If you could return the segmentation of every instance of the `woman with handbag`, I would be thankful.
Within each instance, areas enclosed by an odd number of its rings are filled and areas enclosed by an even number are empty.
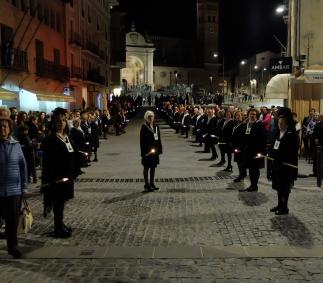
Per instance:
[[[144,175],[145,187],[144,185],[145,192],[155,191],[159,189],[155,185],[154,181],[155,171],[156,168],[159,163],[159,155],[162,154],[162,145],[160,135],[160,131],[158,126],[154,124],[154,113],[151,111],[147,111],[144,116],[146,123],[142,125],[140,133],[140,145],[141,149],[142,165],[144,166],[143,175]],[[148,180],[149,170],[150,172],[150,181]]]
[[[74,180],[80,172],[80,166],[78,162],[78,155],[76,147],[70,139],[67,134],[68,129],[67,125],[66,116],[63,110],[61,110],[53,113],[50,126],[50,134],[48,138],[44,143],[43,163],[42,172],[42,191],[44,195],[44,216],[46,217],[49,211],[53,208],[54,216],[54,233],[57,238],[67,238],[72,236],[72,229],[63,223],[65,203],[74,197]]]
[[[12,255],[15,258],[21,258],[22,254],[18,249],[17,230],[21,205],[22,199],[27,190],[28,179],[26,162],[19,142],[12,137],[13,127],[12,121],[10,120],[9,115],[0,116],[0,215],[4,218],[6,227],[5,229],[6,234],[8,254]]]

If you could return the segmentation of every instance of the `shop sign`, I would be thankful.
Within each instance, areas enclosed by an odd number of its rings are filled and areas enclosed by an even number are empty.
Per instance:
[[[292,57],[282,57],[278,58],[274,58],[270,60],[270,72],[272,75],[283,74],[290,74],[292,73],[293,63]]]

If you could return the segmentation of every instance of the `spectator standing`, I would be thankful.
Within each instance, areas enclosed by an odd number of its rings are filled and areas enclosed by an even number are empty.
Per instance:
[[[27,168],[24,156],[20,144],[12,136],[13,126],[8,114],[5,116],[0,116],[0,215],[4,218],[6,226],[7,252],[15,258],[20,258],[22,255],[18,248],[17,230],[22,198],[27,191],[27,186],[28,182],[27,177]]]

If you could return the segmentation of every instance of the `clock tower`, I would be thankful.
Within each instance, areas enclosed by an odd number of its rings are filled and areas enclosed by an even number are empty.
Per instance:
[[[213,55],[218,52],[219,28],[219,0],[197,0],[197,37],[199,49],[200,62],[206,67],[212,67],[216,64],[216,60]]]

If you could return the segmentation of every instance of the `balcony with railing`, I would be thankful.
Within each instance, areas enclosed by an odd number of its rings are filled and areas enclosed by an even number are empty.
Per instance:
[[[106,81],[104,76],[100,75],[100,73],[98,69],[91,69],[93,70],[89,70],[86,77],[86,80],[89,81],[97,83],[101,85],[106,85]]]
[[[36,58],[36,74],[40,77],[44,77],[49,78],[63,82],[67,82],[69,80],[70,76],[69,68],[65,66],[54,63],[54,62],[39,58]]]
[[[83,46],[82,45],[81,35],[75,32],[74,32],[70,34],[69,42],[71,45],[75,45],[79,47]]]
[[[19,49],[13,48],[8,47],[4,45],[0,47],[1,53],[0,60],[0,64],[1,68],[4,68],[22,72],[28,72],[28,63],[27,52],[24,51]]]

